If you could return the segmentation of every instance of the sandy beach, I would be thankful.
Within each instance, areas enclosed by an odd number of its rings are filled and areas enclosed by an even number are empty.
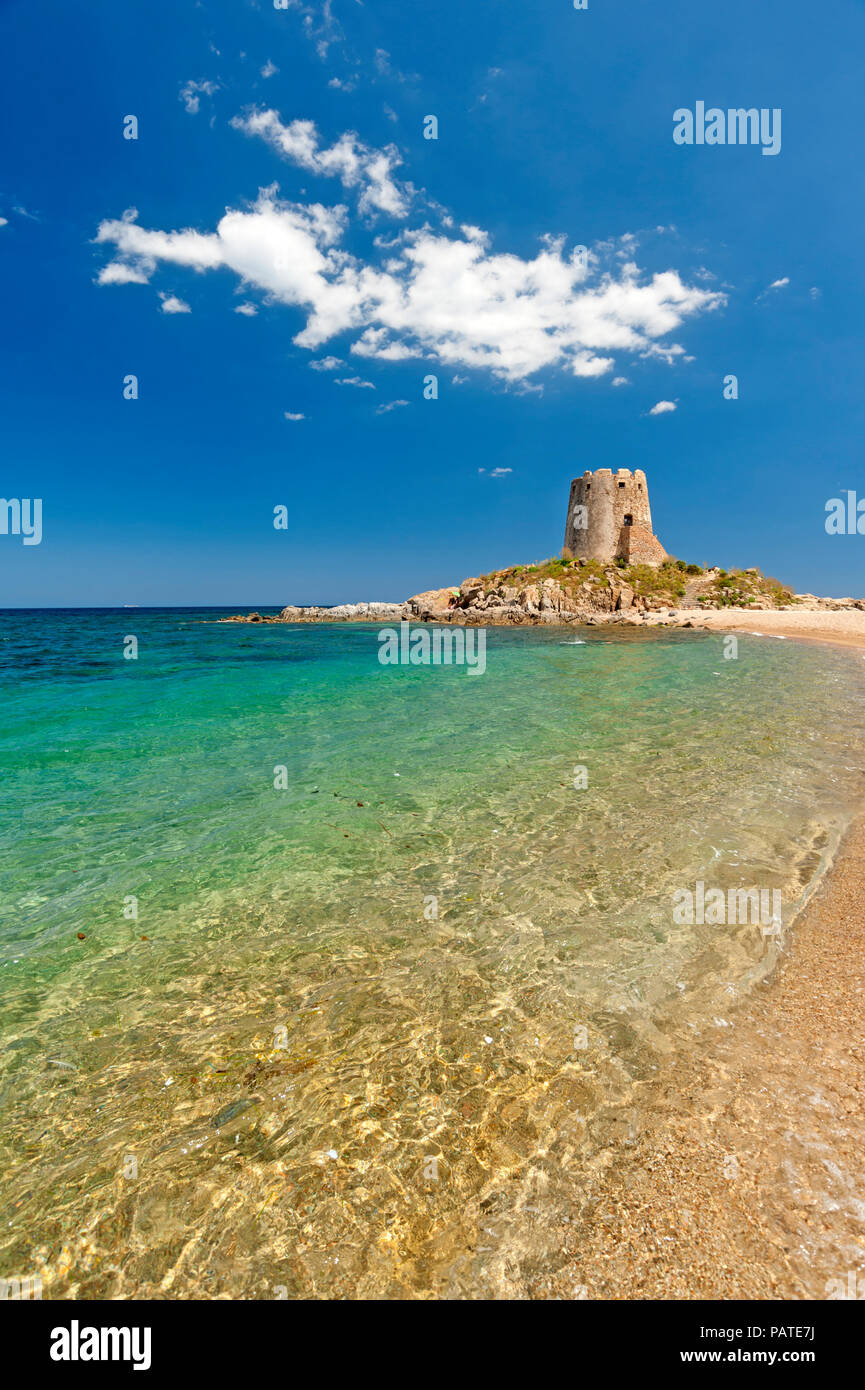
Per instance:
[[[846,1289],[857,1278],[865,1289],[865,1203],[862,1199],[865,1144],[865,1050],[861,1033],[865,1011],[865,819],[850,830],[832,866],[789,935],[787,951],[773,977],[753,997],[670,1070],[646,1111],[659,1117],[629,1150],[623,1145],[586,1196],[578,1220],[561,1235],[573,1253],[569,1266],[553,1281],[539,1280],[531,1296],[574,1298],[574,1288],[585,1287],[584,1297],[603,1299],[827,1299],[840,1279]]]
[[[865,612],[855,609],[833,610],[816,610],[797,607],[777,610],[732,608],[701,611],[696,616],[693,610],[680,610],[679,625],[698,617],[701,626],[711,630],[742,631],[832,643],[837,645],[865,648]]]

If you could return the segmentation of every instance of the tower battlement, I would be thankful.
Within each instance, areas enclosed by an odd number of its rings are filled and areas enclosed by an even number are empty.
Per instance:
[[[643,470],[600,468],[573,479],[570,490],[564,544],[577,558],[610,563],[621,557],[631,563],[661,564],[667,553],[653,532],[647,480]]]

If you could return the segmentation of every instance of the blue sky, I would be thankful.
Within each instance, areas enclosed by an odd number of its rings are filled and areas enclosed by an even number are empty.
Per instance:
[[[828,12],[802,0],[732,0],[722,8],[680,0],[593,0],[580,12],[569,1],[297,4],[277,11],[270,0],[154,0],[142,6],[7,0],[0,6],[0,302],[5,323],[0,391],[4,496],[43,498],[43,543],[0,534],[0,606],[200,603],[254,605],[394,598],[559,551],[570,477],[588,467],[644,467],[649,478],[656,529],[668,550],[691,561],[759,566],[805,590],[863,595],[863,537],[825,535],[825,501],[847,488],[864,493],[863,432],[861,75],[865,50],[864,6],[839,0]],[[782,109],[782,149],[774,158],[753,146],[676,146],[672,112],[706,105]],[[739,400],[722,398],[726,374],[738,376]],[[138,376],[139,399],[123,400],[123,379]],[[288,506],[288,529],[273,529],[273,508]],[[438,400],[423,399],[424,377],[437,375]],[[438,117],[438,140],[424,140],[425,116]],[[138,139],[123,139],[125,116],[137,117]]]

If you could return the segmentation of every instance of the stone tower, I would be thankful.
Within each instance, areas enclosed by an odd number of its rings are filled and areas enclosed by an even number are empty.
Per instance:
[[[615,475],[608,467],[593,471],[587,470],[571,483],[564,543],[576,558],[611,563],[619,557],[631,563],[642,563],[658,566],[666,557],[666,552],[653,532],[646,476],[642,470],[618,469]]]

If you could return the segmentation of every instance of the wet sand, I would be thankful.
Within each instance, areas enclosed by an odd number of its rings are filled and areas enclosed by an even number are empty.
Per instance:
[[[865,818],[849,831],[832,867],[789,935],[787,949],[775,974],[738,1013],[700,1039],[691,1056],[669,1070],[646,1112],[657,1114],[651,1129],[617,1152],[589,1186],[577,1217],[561,1234],[571,1258],[549,1281],[541,1275],[526,1292],[529,1297],[624,1299],[826,1299],[834,1279],[865,1278],[865,840]]]

